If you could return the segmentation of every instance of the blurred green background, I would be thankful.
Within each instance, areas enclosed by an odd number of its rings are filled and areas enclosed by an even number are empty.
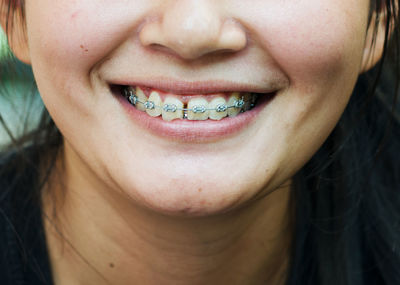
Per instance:
[[[0,29],[0,61],[7,56],[8,51],[8,47],[7,47],[5,35],[2,29]]]
[[[1,121],[5,122],[14,137],[17,137],[26,130],[31,128],[37,121],[43,107],[40,97],[36,89],[31,68],[13,57],[9,50],[4,32],[0,29],[0,117]],[[10,141],[10,137],[0,122],[0,148]]]

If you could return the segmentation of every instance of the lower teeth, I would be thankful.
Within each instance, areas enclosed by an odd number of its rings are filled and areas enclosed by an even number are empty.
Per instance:
[[[130,104],[136,107],[140,105],[142,106],[141,110],[157,110],[164,111],[167,113],[173,113],[178,111],[183,113],[182,119],[188,119],[188,112],[191,112],[193,114],[201,114],[212,111],[217,113],[221,113],[225,112],[236,115],[228,115],[231,116],[236,116],[237,113],[242,113],[252,109],[256,106],[257,99],[256,95],[252,95],[251,100],[245,100],[244,96],[233,101],[233,104],[219,104],[214,108],[208,108],[205,106],[200,105],[198,106],[193,106],[190,108],[182,108],[178,107],[174,104],[163,104],[163,106],[156,105],[153,101],[148,100],[144,102],[140,100],[136,94],[132,89],[128,87],[123,89],[123,96],[128,100]]]

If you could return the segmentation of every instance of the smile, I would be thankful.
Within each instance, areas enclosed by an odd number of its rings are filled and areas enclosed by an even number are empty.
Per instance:
[[[158,137],[167,138],[173,141],[192,143],[212,142],[239,134],[250,126],[264,109],[277,96],[278,90],[265,93],[255,93],[250,86],[247,91],[244,87],[238,86],[238,91],[222,91],[235,89],[230,86],[223,88],[215,88],[211,83],[208,87],[204,85],[193,85],[175,84],[175,92],[166,84],[158,86],[115,84],[110,84],[110,90],[120,102],[133,125],[141,127],[143,131],[148,132]],[[187,85],[191,88],[183,88]]]
[[[256,106],[258,95],[254,93],[242,92],[233,92],[210,95],[203,97],[190,96],[190,100],[188,97],[168,94],[162,99],[163,93],[138,87],[125,86],[123,90],[123,94],[130,104],[134,106],[139,110],[145,112],[152,117],[156,117],[161,116],[164,121],[171,121],[176,119],[199,120],[220,120],[226,117],[234,117],[241,113],[248,111]],[[209,102],[206,98],[210,98]]]

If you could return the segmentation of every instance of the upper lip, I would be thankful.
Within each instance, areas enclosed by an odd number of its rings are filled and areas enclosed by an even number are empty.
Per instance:
[[[158,79],[152,78],[154,79],[138,80],[124,80],[108,82],[112,85],[137,86],[142,87],[146,87],[174,94],[181,95],[212,94],[226,92],[240,92],[263,93],[270,93],[274,92],[278,89],[277,86],[273,86],[265,87],[252,85],[248,83],[235,82],[220,80],[198,81],[183,81],[166,78]]]

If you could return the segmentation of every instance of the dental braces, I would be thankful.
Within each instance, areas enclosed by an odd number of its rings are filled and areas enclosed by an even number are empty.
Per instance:
[[[166,111],[164,112],[169,112],[184,111],[184,118],[187,118],[187,112],[190,111],[194,113],[204,113],[208,111],[224,112],[231,108],[243,109],[240,112],[244,112],[243,108],[245,104],[250,102],[250,109],[254,107],[256,103],[248,101],[245,101],[243,96],[239,99],[234,101],[233,105],[228,106],[225,104],[219,104],[214,108],[207,108],[203,105],[197,106],[193,106],[193,108],[179,108],[174,104],[165,104],[162,106],[154,105],[156,104],[152,101],[141,102],[133,90],[124,89],[124,96],[131,104],[135,106],[138,104],[142,104],[148,110],[152,110],[157,108]]]

